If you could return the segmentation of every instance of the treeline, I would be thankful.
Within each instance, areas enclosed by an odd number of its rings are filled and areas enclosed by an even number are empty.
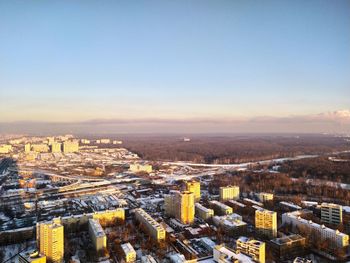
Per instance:
[[[315,154],[326,153],[334,151],[345,150],[347,146],[342,138],[338,138],[327,136],[303,136],[299,137],[291,136],[277,136],[264,136],[215,136],[199,136],[191,137],[191,142],[184,142],[181,137],[175,136],[132,137],[123,139],[124,143],[124,147],[136,153],[142,158],[149,160],[182,161],[216,164],[238,163],[283,157],[287,157],[305,154]]]
[[[230,174],[216,175],[208,188],[209,192],[217,194],[220,186],[233,185],[239,185],[242,192],[269,192],[273,193],[277,196],[283,196],[292,200],[297,203],[301,200],[306,198],[309,200],[314,200],[331,202],[336,200],[345,205],[350,205],[350,191],[339,187],[334,187],[327,185],[311,185],[307,183],[305,179],[293,180],[288,174],[280,173],[263,173],[241,172],[235,172]]]
[[[346,183],[350,184],[350,154],[344,154],[340,156],[345,160],[348,159],[348,162],[338,162],[330,160],[326,157],[322,157],[290,161],[283,163],[280,168],[280,172],[289,173],[291,177],[298,178],[316,179],[325,180],[342,183]]]

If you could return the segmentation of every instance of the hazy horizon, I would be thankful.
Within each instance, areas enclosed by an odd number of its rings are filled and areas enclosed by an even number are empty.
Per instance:
[[[84,131],[110,133],[235,133],[239,132],[286,133],[350,133],[350,2],[345,0],[333,1],[190,1],[103,1],[0,1],[0,123],[0,132],[35,133],[56,131],[78,133]]]

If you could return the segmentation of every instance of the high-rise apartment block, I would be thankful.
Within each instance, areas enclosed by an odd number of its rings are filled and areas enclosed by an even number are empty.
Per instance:
[[[343,209],[341,205],[329,203],[322,203],[321,206],[321,221],[325,223],[337,225],[341,223],[342,223],[342,211]]]
[[[96,252],[102,252],[106,249],[107,245],[107,238],[105,233],[100,224],[98,220],[94,219],[89,219],[89,234],[94,246]]]
[[[140,222],[143,227],[153,239],[157,241],[161,241],[165,240],[166,234],[166,232],[163,226],[156,221],[146,212],[141,208],[137,208],[136,210],[135,208],[135,216],[137,221]]]
[[[61,151],[61,146],[62,144],[58,142],[52,142],[50,145],[51,152],[54,153],[60,153]]]
[[[79,142],[77,141],[72,141],[68,140],[63,142],[63,152],[66,153],[71,153],[78,152],[79,150]]]
[[[39,253],[46,255],[48,262],[55,263],[59,263],[63,262],[64,258],[64,228],[61,222],[60,218],[56,218],[51,221],[37,223],[36,232],[37,230],[37,240],[39,248]]]
[[[237,239],[236,246],[236,252],[239,253],[243,253],[247,255],[251,256],[254,261],[262,263],[265,263],[265,252],[266,246],[265,242],[259,241],[254,239],[250,239],[242,236]]]
[[[255,211],[255,225],[256,231],[271,238],[275,238],[277,235],[277,214],[276,212],[260,208]]]
[[[197,202],[199,201],[201,197],[200,186],[200,182],[196,181],[188,181],[184,184],[186,184],[186,191],[188,191],[194,193],[195,202]]]
[[[194,219],[195,209],[194,194],[190,192],[186,191],[182,192],[176,191],[169,195],[165,196],[165,210],[167,215],[173,216],[177,219],[182,223],[185,224],[189,224],[193,223]]]
[[[195,206],[195,212],[196,216],[204,220],[208,220],[210,218],[214,216],[214,210],[212,209],[207,208],[200,204],[201,203],[196,203]]]
[[[220,187],[220,200],[222,201],[233,200],[231,199],[235,200],[239,199],[240,191],[238,186],[228,186],[224,187]]]

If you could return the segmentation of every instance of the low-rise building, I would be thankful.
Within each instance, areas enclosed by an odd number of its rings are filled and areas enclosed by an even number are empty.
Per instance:
[[[147,164],[133,163],[135,164],[130,164],[129,171],[135,173],[141,172],[152,173],[153,170],[152,165],[148,164]]]
[[[214,247],[213,256],[214,261],[218,263],[253,263],[254,261],[252,258],[244,254],[235,252],[231,249],[222,244],[223,245],[218,245]]]
[[[220,202],[213,200],[215,201],[210,201],[210,203],[213,207],[216,214],[223,215],[228,215],[233,213],[233,208]]]
[[[270,248],[272,252],[272,254],[275,260],[280,261],[290,260],[293,259],[298,256],[302,256],[304,253],[306,241],[305,237],[303,237],[297,234],[293,234],[291,235],[273,239],[269,242]]]
[[[257,194],[257,196],[260,202],[272,201],[274,197],[275,196],[271,193],[261,192]]]
[[[135,262],[136,260],[136,252],[130,243],[125,243],[121,245],[121,248],[123,252],[124,257],[122,258],[124,259],[126,263]]]
[[[227,233],[228,234],[232,236],[236,236],[241,235],[246,233],[247,228],[247,224],[243,221],[241,216],[237,214],[234,213],[229,215],[223,216],[214,216],[213,219],[213,223],[217,226],[222,227]]]
[[[0,146],[0,154],[3,153],[3,154],[10,153],[12,150],[12,145],[7,144],[3,144],[1,145]]]
[[[243,253],[249,256],[254,260],[257,262],[264,263],[265,261],[265,252],[266,246],[265,242],[259,241],[254,239],[250,239],[246,237],[242,236],[237,239],[236,244],[236,252],[241,253]]]

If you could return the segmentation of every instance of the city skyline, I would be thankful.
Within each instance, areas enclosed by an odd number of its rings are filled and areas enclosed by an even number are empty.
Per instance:
[[[350,132],[350,43],[349,18],[350,3],[346,1],[291,1],[287,2],[269,1],[262,3],[242,1],[223,1],[219,4],[208,1],[200,2],[169,2],[165,1],[139,2],[113,2],[77,1],[73,3],[62,2],[6,1],[0,3],[0,110],[0,132],[37,132],[57,129],[63,132],[166,132],[303,132],[311,133],[330,132],[335,133]]]

